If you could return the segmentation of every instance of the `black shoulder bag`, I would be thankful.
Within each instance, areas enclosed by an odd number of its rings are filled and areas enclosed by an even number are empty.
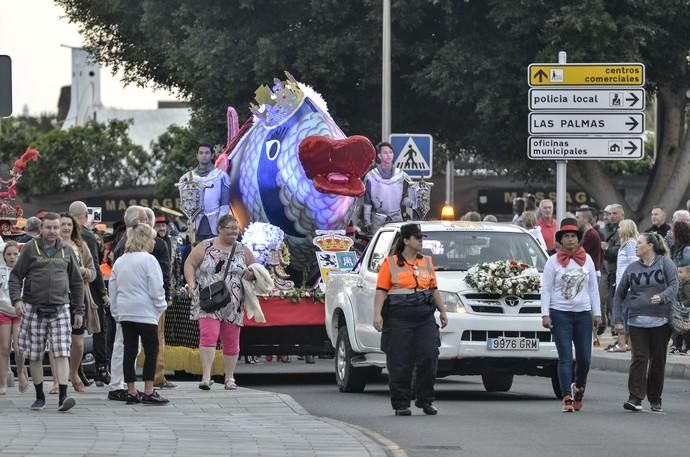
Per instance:
[[[235,242],[230,253],[222,280],[217,281],[199,290],[199,305],[201,310],[206,313],[213,313],[221,309],[230,303],[232,297],[231,293],[228,289],[225,280],[228,274],[232,262],[234,258],[235,249],[237,245]]]

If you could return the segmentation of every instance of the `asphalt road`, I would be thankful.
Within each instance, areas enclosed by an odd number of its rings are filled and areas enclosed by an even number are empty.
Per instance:
[[[237,375],[240,386],[288,394],[312,414],[336,419],[363,427],[382,435],[396,443],[410,456],[536,457],[567,456],[600,457],[610,456],[661,457],[686,456],[690,454],[690,381],[667,379],[664,396],[664,413],[650,413],[646,401],[644,413],[631,413],[623,410],[622,403],[627,397],[626,374],[597,371],[591,371],[583,410],[573,414],[560,413],[560,402],[554,398],[549,380],[545,378],[516,377],[510,393],[485,393],[480,377],[448,377],[437,382],[437,406],[440,411],[439,416],[425,416],[415,408],[412,417],[393,417],[385,377],[370,386],[361,394],[339,393],[333,380],[333,360],[318,360],[314,366],[295,360],[289,364],[272,362],[255,365],[239,364]]]

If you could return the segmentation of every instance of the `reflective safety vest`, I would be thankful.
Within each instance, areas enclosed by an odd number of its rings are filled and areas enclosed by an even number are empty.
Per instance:
[[[436,288],[436,279],[431,258],[427,256],[422,256],[422,258],[417,258],[412,265],[406,262],[403,266],[398,266],[396,256],[392,256],[387,259],[379,273],[380,278],[377,284],[377,288],[387,290],[389,294],[409,294],[418,291]],[[381,275],[387,275],[390,279],[383,277]]]

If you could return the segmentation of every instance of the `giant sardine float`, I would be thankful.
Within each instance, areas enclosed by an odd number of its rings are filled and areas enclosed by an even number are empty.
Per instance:
[[[231,181],[231,210],[244,228],[251,222],[269,223],[282,229],[291,254],[292,266],[299,271],[314,263],[312,239],[316,231],[342,229],[347,225],[355,209],[356,198],[364,193],[362,179],[373,163],[376,150],[367,138],[360,136],[346,137],[329,114],[324,99],[308,86],[297,81],[286,71],[287,81],[275,80],[272,88],[261,86],[256,91],[257,105],[251,105],[252,118],[239,128],[236,110],[228,108],[228,145],[216,162],[216,166],[227,171]]]

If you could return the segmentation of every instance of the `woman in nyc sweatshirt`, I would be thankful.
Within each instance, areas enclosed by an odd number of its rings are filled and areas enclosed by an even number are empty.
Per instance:
[[[642,411],[641,401],[648,396],[652,411],[662,412],[661,397],[663,389],[667,346],[671,335],[670,319],[672,303],[677,294],[678,287],[676,266],[667,255],[667,249],[661,236],[654,233],[643,233],[638,239],[636,250],[639,260],[632,263],[627,267],[616,290],[614,305],[614,321],[617,331],[623,331],[623,302],[629,308],[628,321],[632,352],[628,383],[630,397],[624,404],[625,409],[633,411]]]

